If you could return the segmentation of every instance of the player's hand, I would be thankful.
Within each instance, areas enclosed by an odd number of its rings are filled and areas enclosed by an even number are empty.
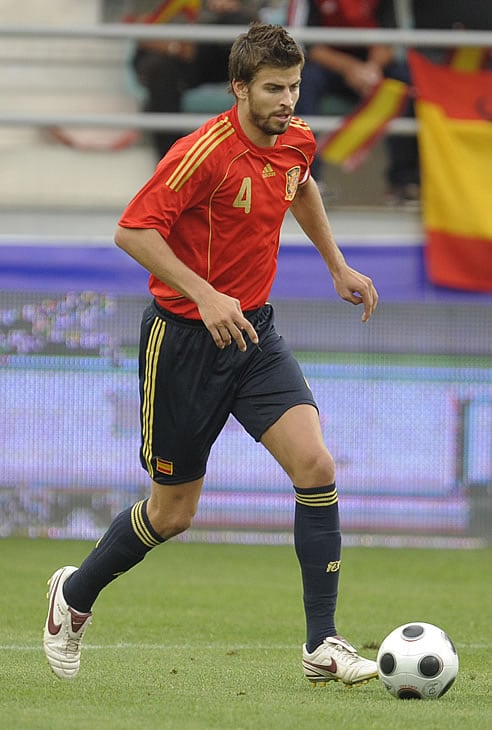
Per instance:
[[[349,65],[348,65],[344,74],[344,79],[347,85],[354,91],[363,98],[369,95],[383,78],[382,70],[374,63],[370,61],[362,61],[354,57]]]
[[[377,306],[378,300],[378,293],[370,278],[347,266],[340,272],[333,274],[334,285],[337,292],[341,298],[356,305],[360,304],[364,304],[364,311],[362,315],[362,322],[367,322],[374,312]]]
[[[217,346],[222,349],[230,345],[234,341],[242,352],[246,351],[247,345],[244,334],[256,345],[258,344],[258,336],[254,328],[242,313],[239,300],[216,291],[211,295],[209,295],[206,301],[197,305],[202,319]]]

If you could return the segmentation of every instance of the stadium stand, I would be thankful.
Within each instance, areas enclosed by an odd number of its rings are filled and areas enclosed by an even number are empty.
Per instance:
[[[406,397],[412,408],[424,399],[424,408],[415,414],[423,420],[430,408],[428,394],[437,393],[436,426],[431,428],[432,450],[419,423],[409,432],[406,419],[399,419],[404,447],[400,462],[387,450],[405,490],[428,479],[451,490],[445,513],[430,496],[424,530],[450,531],[452,539],[470,529],[473,535],[490,534],[490,459],[475,448],[467,462],[461,455],[469,442],[484,444],[491,431],[489,370],[482,364],[491,356],[490,296],[436,290],[425,278],[419,211],[388,211],[376,206],[382,181],[382,157],[375,148],[369,162],[352,175],[329,170],[334,199],[330,201],[330,218],[340,244],[347,248],[352,264],[373,276],[383,297],[375,326],[353,329],[353,309],[331,300],[315,251],[303,244],[299,229],[287,220],[274,295],[285,336],[301,350],[351,353],[348,364],[335,358],[329,375],[336,379],[338,393],[345,377],[347,392],[354,397],[354,422],[361,423],[359,389],[350,382],[352,366],[385,395],[385,418],[374,417],[372,390],[368,389],[367,413],[378,426],[373,452],[379,452],[383,438],[397,440],[396,419],[390,417],[393,407],[405,412]],[[112,299],[91,294],[95,282],[104,294],[119,285],[141,287],[134,296],[146,296],[146,274],[129,258],[122,261],[111,241],[114,225],[125,204],[152,172],[155,158],[144,132],[111,149],[122,130],[100,132],[99,145],[92,135],[89,149],[62,143],[52,126],[0,124],[0,241],[2,245],[3,299],[0,303],[0,338],[4,356],[17,358],[9,372],[11,385],[5,413],[19,425],[33,416],[31,390],[20,387],[16,380],[24,367],[37,386],[39,373],[25,357],[33,352],[51,355],[57,348],[87,360],[91,392],[81,391],[81,401],[94,394],[94,365],[116,370],[117,385],[102,390],[97,407],[87,409],[100,429],[105,425],[97,409],[103,403],[111,415],[112,445],[132,457],[124,442],[137,428],[127,399],[132,387],[120,378],[126,361],[112,341]],[[0,45],[0,111],[59,114],[137,112],[139,99],[127,71],[131,41],[121,38],[84,37],[3,36]],[[55,524],[65,521],[59,536],[91,537],[101,531],[94,514],[107,518],[113,494],[94,490],[94,513],[84,485],[70,504],[63,490],[49,488],[46,499],[39,497],[41,480],[33,485],[39,496],[7,485],[0,511],[10,504],[4,523],[16,531],[12,516],[18,513],[34,534],[45,534],[44,508],[52,509]],[[102,0],[53,0],[49,3],[2,1],[2,25],[46,25],[64,28],[99,24]],[[46,400],[35,399],[40,413],[36,420],[39,454],[52,445],[51,431],[43,430],[44,417],[59,406],[47,388]],[[345,508],[354,531],[370,529],[359,521],[376,512],[371,494],[366,512],[360,510],[360,497],[348,495]],[[133,294],[119,302],[119,331],[137,334]],[[416,521],[422,522],[421,503],[409,492],[405,515],[411,522],[395,524],[398,529],[413,529]],[[123,501],[143,477],[139,468],[136,477],[117,451],[117,464],[129,480],[117,498]],[[186,111],[213,113],[210,93],[200,99],[188,97]],[[432,364],[431,357],[468,356],[451,373]],[[361,486],[345,451],[338,453],[346,482]],[[387,508],[393,511],[393,497],[375,516],[387,530]],[[409,472],[407,449],[410,436],[419,457],[412,461],[414,472]],[[384,354],[397,355],[398,379],[393,366],[384,371]],[[224,448],[243,449],[232,427]],[[409,355],[423,356],[416,373],[407,369]],[[216,497],[204,509],[204,525],[213,518]],[[455,488],[455,477],[471,494],[470,504]],[[45,303],[44,291],[56,290],[63,281],[63,292]],[[68,289],[77,291],[88,275],[88,290],[75,299]],[[67,320],[74,321],[79,335],[65,337]],[[63,442],[67,447],[77,449],[78,433]],[[15,458],[15,468],[33,469],[31,463]],[[308,377],[324,377],[315,361]],[[85,435],[88,426],[85,419],[72,421]],[[342,390],[339,409],[345,420],[347,404]],[[8,426],[5,436],[16,440],[20,431]],[[45,458],[42,467],[55,472],[58,466]],[[10,483],[31,483],[15,474]],[[379,482],[378,464],[373,460],[375,484]],[[62,464],[78,464],[68,453]],[[300,258],[307,273],[298,277]],[[19,444],[4,452],[16,456]],[[329,395],[329,412],[333,415],[333,394]],[[241,474],[255,475],[239,463]],[[45,372],[59,382],[50,365]],[[368,449],[367,437],[355,441]],[[65,406],[66,394],[62,387],[58,392]],[[24,507],[38,510],[35,519]],[[113,484],[113,462],[107,471]],[[119,276],[113,263],[122,262]],[[367,365],[359,353],[370,355]],[[463,472],[455,475],[455,461]],[[472,525],[467,523],[471,504]]]
[[[136,185],[151,174],[154,163],[152,152],[142,139],[135,137],[132,144],[116,152],[110,147],[122,139],[122,130],[97,130],[98,139],[88,130],[78,130],[79,139],[85,134],[85,142],[96,149],[85,151],[62,144],[53,131],[42,126],[0,126],[0,161],[3,172],[0,188],[0,204],[2,208],[42,206],[107,208],[122,205],[133,193]],[[59,113],[132,113],[138,111],[139,104],[128,78],[127,65],[129,41],[94,38],[16,37],[3,37],[0,46],[0,110],[4,112]],[[94,0],[80,3],[75,0],[55,0],[42,6],[32,0],[19,7],[14,3],[3,3],[3,23],[62,26],[97,24],[100,16],[100,1]]]
[[[133,130],[70,129],[56,130],[36,126],[0,125],[0,162],[4,173],[0,182],[0,209],[50,206],[79,209],[89,207],[93,209],[121,208],[152,172],[154,159],[145,133],[132,136]],[[5,36],[0,45],[0,112],[57,113],[131,113],[139,110],[138,90],[128,68],[132,45],[131,39],[111,38]],[[26,0],[21,9],[13,2],[3,2],[3,24],[62,26],[93,25],[100,22],[102,0],[91,0],[81,4],[73,0],[54,0],[42,8],[33,0]],[[383,155],[376,146],[367,163],[353,177],[329,168],[331,196],[329,203],[335,205],[375,205],[381,200]],[[189,90],[185,99],[185,112],[214,113],[231,101],[224,89],[215,87]],[[326,102],[325,113],[342,115],[348,109],[339,106],[338,98]],[[82,152],[77,145],[88,148]]]

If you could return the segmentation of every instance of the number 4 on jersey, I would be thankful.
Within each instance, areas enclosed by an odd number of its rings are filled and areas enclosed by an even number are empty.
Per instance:
[[[252,197],[251,184],[251,177],[244,177],[240,189],[234,201],[233,205],[234,207],[243,208],[245,213],[249,214],[251,210],[251,201]]]

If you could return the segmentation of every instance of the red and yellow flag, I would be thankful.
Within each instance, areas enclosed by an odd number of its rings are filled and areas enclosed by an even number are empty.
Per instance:
[[[128,22],[138,22],[146,24],[151,24],[166,23],[180,13],[184,13],[190,21],[194,21],[201,8],[202,0],[164,0],[163,2],[157,3],[153,10],[146,14],[138,17],[127,15],[125,19]]]
[[[448,64],[456,70],[472,72],[484,67],[490,54],[490,49],[481,47],[462,47],[452,50]]]
[[[429,278],[434,284],[471,291],[492,291],[492,72],[481,70],[472,71],[435,65],[415,52],[410,52],[409,58],[416,95],[416,114],[419,124],[419,148],[422,182],[422,197],[423,219],[426,235],[426,257]]]
[[[333,132],[318,141],[318,151],[323,160],[340,166],[347,171],[353,171],[366,157],[370,149],[384,133],[390,121],[401,114],[408,97],[408,86],[404,83],[394,79],[387,78],[381,81],[372,94],[366,99],[350,114],[345,117],[339,127]]]

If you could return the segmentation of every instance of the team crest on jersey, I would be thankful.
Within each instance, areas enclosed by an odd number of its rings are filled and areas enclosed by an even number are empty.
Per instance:
[[[296,166],[289,169],[286,173],[286,188],[285,199],[290,201],[294,199],[297,190],[300,177],[300,166]]]

